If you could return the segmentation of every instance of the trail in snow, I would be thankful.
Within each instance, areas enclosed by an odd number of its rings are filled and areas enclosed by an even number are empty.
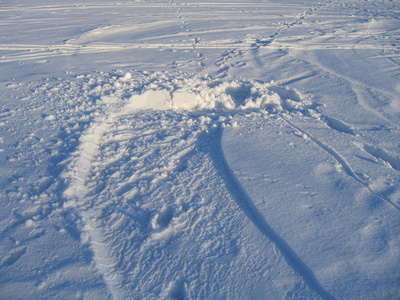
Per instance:
[[[74,173],[69,175],[71,182],[63,195],[69,200],[64,205],[65,209],[73,208],[78,209],[78,213],[81,217],[85,225],[83,229],[88,236],[94,254],[94,258],[98,269],[104,277],[105,282],[114,299],[119,299],[126,298],[127,294],[120,286],[122,275],[115,271],[115,267],[118,263],[108,248],[108,242],[99,223],[97,210],[91,207],[86,203],[88,191],[87,184],[92,167],[92,161],[99,151],[99,145],[104,134],[109,128],[113,121],[113,116],[110,114],[109,116],[101,117],[88,129],[86,134],[82,136],[80,145],[78,149],[79,157],[74,161],[70,171]]]
[[[141,199],[138,204],[148,197],[153,198],[158,193],[164,194],[163,182],[167,181],[178,170],[186,170],[180,163],[196,153],[196,144],[203,139],[202,133],[215,130],[219,127],[236,126],[232,120],[235,114],[256,113],[262,119],[270,114],[279,116],[297,130],[335,158],[349,176],[364,186],[372,193],[399,210],[396,204],[374,192],[367,184],[358,177],[346,161],[336,152],[289,121],[291,115],[302,115],[312,117],[325,123],[335,130],[352,135],[352,131],[341,121],[320,114],[318,105],[301,97],[296,91],[273,85],[250,81],[240,81],[226,82],[199,77],[189,77],[184,74],[175,74],[161,73],[132,75],[128,73],[124,77],[112,79],[110,83],[95,87],[104,95],[100,98],[109,108],[91,125],[83,136],[75,158],[64,176],[70,183],[64,194],[67,199],[63,207],[77,209],[85,225],[84,229],[95,255],[98,270],[102,273],[112,294],[117,298],[123,295],[128,296],[127,287],[132,285],[125,282],[124,275],[129,269],[136,274],[141,271],[126,261],[123,254],[127,250],[125,245],[121,250],[118,241],[113,238],[120,225],[108,227],[105,218],[115,219],[112,223],[125,223],[126,217],[136,219],[128,207],[124,208],[132,199]],[[261,233],[275,244],[290,267],[303,278],[305,283],[323,298],[334,298],[322,286],[311,270],[293,250],[287,242],[279,236],[267,222],[245,191],[226,162],[218,138],[213,142],[209,141],[213,134],[206,138],[206,143],[217,146],[207,151],[220,174],[224,178],[225,184],[238,205]],[[160,238],[164,236],[164,228],[170,228],[183,208],[164,204],[161,212],[153,217],[150,223],[153,230],[160,230]],[[146,111],[159,112],[160,121],[147,119]],[[172,121],[173,114],[183,115],[185,119]],[[128,174],[122,175],[124,168],[133,163]],[[114,184],[120,180],[112,177],[125,177],[124,184]],[[112,195],[117,195],[123,202],[114,202]],[[129,96],[125,93],[134,88],[138,91]],[[127,125],[134,121],[139,122],[132,129]],[[103,214],[111,209],[110,216]],[[140,247],[147,247],[149,240]],[[176,228],[186,223],[175,224]],[[153,239],[157,239],[158,234],[154,234]],[[182,199],[178,193],[177,199]],[[175,194],[174,188],[170,193]],[[114,170],[115,163],[118,168]]]
[[[309,138],[311,140],[319,147],[331,155],[342,167],[346,173],[356,181],[365,187],[367,190],[380,199],[389,203],[392,207],[400,212],[400,206],[396,204],[391,200],[380,195],[372,190],[370,186],[366,183],[358,176],[357,176],[353,170],[343,157],[333,149],[312,136],[302,129],[292,123],[287,119],[281,115],[281,118],[291,126],[296,129],[303,133],[305,137]],[[389,156],[389,161],[394,159]],[[367,146],[366,147],[367,149],[371,149]],[[386,157],[388,156],[383,155]]]
[[[255,60],[259,49],[280,50],[306,50],[351,49],[397,51],[399,47],[388,42],[377,45],[375,39],[367,39],[366,36],[388,35],[384,29],[386,24],[377,19],[369,24],[361,24],[355,33],[353,27],[347,29],[339,14],[337,23],[327,20],[314,32],[306,32],[301,35],[291,36],[290,31],[312,24],[317,14],[336,14],[340,4],[333,1],[323,1],[299,13],[295,6],[286,3],[279,9],[273,4],[246,3],[246,5],[238,3],[181,3],[177,1],[169,3],[125,3],[121,5],[101,5],[93,4],[64,6],[24,7],[17,10],[13,7],[4,7],[2,13],[7,17],[14,15],[25,17],[27,27],[24,31],[28,36],[17,43],[8,36],[0,46],[0,50],[5,53],[0,59],[0,63],[6,63],[22,61],[36,61],[40,64],[47,63],[53,59],[66,56],[124,52],[145,49],[152,49],[162,51],[191,51],[195,54],[194,59],[204,69],[204,53],[199,53],[199,50],[220,50],[230,52],[243,52],[239,55],[252,52]],[[47,43],[43,42],[38,44],[36,40],[27,43],[35,33],[35,28],[28,27],[30,23],[36,24],[39,18],[53,9],[59,17],[60,27],[64,30],[73,30],[82,31],[80,23],[61,21],[67,14],[79,16],[90,11],[99,19],[104,13],[104,9],[109,9],[113,13],[120,15],[119,24],[108,24],[93,29],[93,25],[88,23],[82,34],[77,37],[57,42],[51,40]],[[226,26],[233,20],[239,20],[244,17],[236,12],[228,17],[227,12],[244,7],[252,12],[251,25]],[[141,10],[158,12],[159,20],[150,22],[137,13]],[[271,12],[270,20],[266,20],[259,10],[266,11],[269,7]],[[219,19],[215,29],[209,29],[205,17],[213,24]],[[139,18],[140,23],[133,23],[130,19],[132,15]],[[182,62],[175,61],[179,66],[186,65],[190,62],[182,60]],[[284,15],[284,21],[276,28],[276,23]],[[56,37],[57,33],[54,29],[49,31]],[[360,42],[354,44],[354,38],[359,38]],[[209,38],[219,34],[219,39]],[[221,33],[225,34],[227,38],[220,38]],[[238,33],[245,37],[237,38]],[[10,21],[4,21],[6,27]],[[224,64],[229,67],[230,63]]]
[[[77,151],[77,156],[71,164],[64,176],[70,183],[64,194],[66,201],[64,205],[66,209],[77,209],[84,223],[84,229],[93,250],[98,269],[103,275],[109,289],[116,298],[129,296],[123,277],[124,271],[120,270],[126,259],[115,252],[118,246],[117,241],[113,242],[111,236],[116,234],[111,227],[108,231],[101,212],[116,204],[112,199],[102,202],[100,197],[93,198],[92,193],[97,190],[94,195],[101,195],[104,188],[93,182],[105,166],[104,172],[111,169],[108,160],[119,159],[108,155],[107,161],[98,161],[98,157],[102,157],[108,143],[115,140],[122,144],[132,138],[132,134],[141,139],[149,137],[148,143],[159,134],[166,141],[157,148],[157,156],[162,157],[163,163],[151,171],[150,165],[155,165],[155,161],[141,167],[142,163],[147,160],[146,156],[154,157],[151,148],[147,155],[143,155],[132,170],[137,170],[123,186],[117,187],[113,193],[124,196],[129,195],[136,198],[138,193],[152,195],[158,189],[159,183],[166,180],[178,167],[174,165],[194,150],[201,132],[213,131],[222,126],[235,126],[230,120],[235,113],[258,112],[261,108],[272,113],[283,110],[289,113],[304,112],[315,104],[303,100],[293,91],[267,84],[252,82],[223,82],[202,78],[183,78],[179,80],[170,78],[168,74],[154,74],[140,94],[131,96],[128,100],[122,101],[115,96],[116,92],[102,98],[110,105],[104,116],[99,117],[80,139],[81,143]],[[240,185],[226,163],[220,164],[224,160],[220,140],[218,139],[211,145],[217,145],[216,149],[210,149],[209,154],[239,206],[263,235],[275,244],[287,262],[299,276],[303,278],[307,285],[322,297],[333,298],[323,288],[310,270],[283,239],[278,236],[265,220]],[[191,133],[192,137],[183,139],[172,135],[168,140],[169,133],[151,130],[151,125],[146,125],[143,130],[123,133],[129,128],[118,124],[126,118],[140,119],[139,112],[149,110],[161,111],[188,111],[194,113],[183,123],[176,123],[173,128],[179,131],[188,128],[199,128]],[[177,210],[169,206],[152,221],[152,228],[168,227]],[[136,87],[136,78],[128,74],[119,82]],[[169,144],[174,144],[176,139],[181,142],[170,149]],[[108,134],[116,130],[122,130],[122,133]],[[146,189],[141,192],[140,186],[144,183]],[[120,215],[123,210],[117,209],[116,214]],[[168,151],[161,155],[160,151]],[[107,93],[107,87],[102,91]]]

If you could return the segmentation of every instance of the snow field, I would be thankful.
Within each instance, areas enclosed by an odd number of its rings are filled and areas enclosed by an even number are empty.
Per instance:
[[[11,299],[393,299],[399,298],[400,209],[399,46],[399,2],[386,0],[372,1],[300,1],[294,0],[253,2],[221,1],[87,1],[83,4],[72,1],[38,1],[33,4],[20,0],[11,3],[0,3],[0,165],[0,199],[0,298]]]
[[[108,117],[97,119],[81,139],[81,144],[77,159],[72,165],[71,170],[75,175],[64,175],[72,177],[72,181],[65,193],[66,199],[77,198],[75,194],[70,194],[70,190],[78,191],[82,202],[87,200],[86,194],[94,193],[96,206],[81,214],[84,222],[88,224],[87,237],[98,260],[99,269],[106,279],[109,273],[113,277],[109,282],[110,290],[117,290],[112,294],[117,298],[127,287],[121,289],[121,282],[114,278],[116,274],[127,274],[132,266],[126,266],[127,270],[119,271],[115,266],[117,261],[121,262],[122,258],[110,253],[119,253],[113,248],[122,243],[117,239],[111,242],[104,236],[94,232],[106,232],[100,223],[104,222],[103,215],[92,217],[97,212],[116,205],[115,194],[122,198],[122,203],[129,203],[123,211],[129,210],[129,204],[137,198],[144,199],[143,192],[154,203],[154,194],[160,194],[159,187],[166,181],[173,181],[176,173],[184,171],[188,166],[180,165],[181,161],[196,152],[199,140],[205,139],[206,143],[216,143],[214,147],[218,147],[219,141],[213,142],[211,138],[202,135],[235,124],[234,129],[241,115],[242,120],[266,119],[278,120],[290,128],[290,136],[299,137],[306,143],[317,144],[334,162],[333,166],[321,164],[315,167],[315,174],[321,177],[321,170],[328,167],[333,171],[344,172],[354,179],[353,184],[361,184],[369,194],[389,203],[398,210],[398,203],[391,202],[392,196],[387,197],[373,190],[374,184],[370,184],[354,172],[344,158],[334,150],[295,125],[292,120],[308,118],[309,123],[315,123],[312,128],[325,128],[331,136],[344,134],[355,137],[354,129],[339,120],[321,114],[319,105],[304,99],[295,91],[268,84],[245,82],[213,82],[209,79],[191,78],[181,73],[183,80],[179,81],[176,74],[170,75],[166,73],[145,74],[139,94],[127,97],[123,105],[115,95],[127,95],[126,90],[131,90],[133,86],[141,86],[138,82],[133,83],[132,77],[129,73],[119,79],[124,85],[116,84],[118,88],[110,91],[107,83],[104,88],[98,86],[94,87],[100,100],[105,103]],[[269,227],[266,235],[284,255],[285,259],[315,292],[325,298],[331,297],[322,287],[308,267],[310,263],[304,263],[290,247]],[[150,235],[154,240],[169,238],[177,229],[173,226],[168,226],[183,210],[181,200],[172,205],[160,200],[162,209],[151,218],[149,227],[157,232]],[[333,289],[343,292],[344,287],[339,276],[332,271],[321,270],[317,278],[327,278],[323,285],[331,284]],[[335,250],[330,260],[341,275],[352,272],[349,262],[345,260],[339,266]],[[259,218],[251,212],[249,216],[262,233],[269,225],[263,225],[263,216],[268,215],[262,210]],[[243,210],[258,211],[259,205],[240,203],[248,196],[237,196],[236,202]],[[126,217],[120,216],[114,212],[111,220],[106,222],[117,223],[119,228],[125,228]],[[330,229],[324,234],[319,231],[318,236],[324,235],[326,243],[331,246],[336,243],[327,238],[338,235]],[[362,244],[362,249],[378,247],[380,239],[369,237],[369,244]],[[322,217],[323,224],[301,225],[301,227],[320,228],[333,228],[326,225],[327,219]],[[229,180],[236,180],[229,166],[224,172]],[[282,140],[281,133],[278,140],[274,141],[278,149],[283,149]],[[107,199],[114,198],[111,202],[98,206],[101,201],[100,195]],[[138,118],[142,113],[147,120],[142,124],[137,124]],[[154,120],[154,110],[159,111],[160,124]],[[300,216],[296,220],[312,220],[316,217]],[[144,153],[132,154],[132,149],[143,149]],[[332,211],[324,201],[322,211]],[[316,265],[320,265],[322,258],[314,257]],[[240,145],[235,145],[223,149],[240,149]],[[155,152],[148,147],[153,143],[157,144]],[[183,284],[186,294],[190,286],[187,282]],[[314,212],[314,204],[307,204],[306,207]],[[370,153],[378,154],[366,145],[361,149],[369,149]],[[78,208],[92,205],[78,202]],[[259,135],[252,130],[252,137],[260,139]],[[383,264],[382,269],[385,273],[390,266]],[[109,236],[115,235],[114,227],[111,227]],[[291,182],[284,171],[284,181]],[[299,153],[309,153],[311,150],[299,150]],[[230,191],[233,195],[247,192]],[[284,191],[288,192],[290,186],[284,185]],[[241,157],[248,155],[246,147]],[[270,164],[269,169],[281,169]],[[222,155],[213,161],[224,160]],[[294,142],[283,142],[294,147]],[[121,174],[126,167],[128,175]],[[106,257],[111,260],[106,263],[102,262]],[[228,165],[240,169],[229,161]],[[67,201],[65,207],[74,206]],[[386,250],[380,259],[385,260]],[[180,107],[175,102],[176,97],[180,102]],[[353,238],[353,233],[348,233],[349,239]],[[398,243],[391,246],[398,250]],[[301,178],[306,178],[311,176],[302,174]],[[189,226],[185,222],[180,229]],[[173,133],[170,128],[176,128],[177,132]],[[112,166],[118,165],[114,173]],[[317,194],[306,192],[312,197]],[[381,279],[384,274],[377,272]],[[294,171],[299,167],[289,167]],[[349,217],[344,217],[349,225]],[[354,251],[355,247],[350,247],[350,252]],[[101,161],[95,162],[98,155]],[[346,260],[347,254],[340,257]],[[359,141],[355,146],[361,148]],[[271,162],[280,160],[271,158]],[[314,240],[311,236],[305,240]],[[305,245],[299,249],[308,249]],[[111,158],[110,163],[104,158]],[[133,175],[131,170],[138,170]],[[360,222],[357,217],[353,222]],[[237,181],[235,186],[242,185]],[[326,255],[329,251],[321,251]],[[176,195],[175,199],[183,198]],[[257,128],[252,125],[247,128]],[[227,154],[229,159],[233,154]],[[311,229],[305,232],[313,233]],[[103,143],[105,148],[100,150]],[[150,129],[154,125],[157,129]],[[270,137],[264,139],[271,141]],[[368,290],[365,295],[372,292]],[[190,95],[183,98],[184,94]],[[339,228],[340,232],[346,232]],[[252,157],[258,156],[253,153]],[[244,185],[246,191],[249,189]],[[111,259],[116,256],[116,260]]]
[[[251,129],[244,132],[238,132],[230,128],[224,133],[223,148],[230,167],[235,170],[235,174],[260,212],[270,224],[281,224],[273,229],[286,241],[294,241],[290,244],[293,250],[314,273],[321,284],[335,295],[340,294],[342,298],[350,297],[355,292],[363,297],[380,298],[392,298],[397,292],[396,280],[392,281],[397,273],[399,242],[397,237],[389,238],[390,232],[398,230],[398,209],[384,203],[388,203],[380,196],[391,199],[390,193],[379,191],[372,182],[379,182],[383,179],[379,175],[375,180],[368,178],[370,183],[366,187],[357,180],[342,176],[346,171],[331,152],[326,149],[315,147],[315,141],[296,133],[297,129],[279,117],[262,122],[263,126],[253,127],[254,120],[241,118],[238,124],[247,125]],[[318,129],[321,135],[332,142],[337,138],[344,140],[342,135],[314,119],[294,117],[289,123],[307,128]],[[349,289],[345,278],[351,278],[356,282],[369,282],[368,287]],[[244,154],[259,158],[253,164],[243,163],[242,158]],[[258,146],[251,149],[243,145],[252,144],[257,141]],[[357,152],[354,145],[347,148],[348,153]],[[377,286],[382,285],[386,286],[381,290]],[[377,224],[384,224],[379,230]],[[362,266],[363,272],[356,271]],[[308,168],[301,168],[306,163]],[[297,228],[304,228],[300,233]],[[300,153],[308,153],[306,157]],[[285,147],[290,154],[285,153]],[[380,266],[375,265],[380,260]],[[316,267],[324,265],[322,269]],[[287,169],[291,170],[289,175]]]

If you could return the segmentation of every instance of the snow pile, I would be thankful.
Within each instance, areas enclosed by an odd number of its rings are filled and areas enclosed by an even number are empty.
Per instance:
[[[300,96],[294,91],[274,86],[273,83],[262,83],[254,81],[234,81],[228,82],[213,80],[207,77],[191,77],[178,78],[173,74],[163,74],[160,79],[145,87],[142,94],[132,96],[130,99],[130,108],[135,109],[149,109],[164,110],[168,109],[194,111],[209,110],[240,110],[263,109],[271,112],[296,111],[304,111],[315,106],[309,101],[302,101]]]
[[[149,109],[154,110],[201,111],[238,111],[263,110],[268,113],[296,113],[309,114],[319,106],[299,95],[297,91],[277,86],[273,82],[265,83],[256,81],[236,80],[228,82],[219,80],[214,80],[209,77],[191,76],[187,74],[162,72],[146,73],[133,74],[129,73],[117,76],[106,73],[101,74],[98,78],[90,76],[78,76],[78,81],[87,96],[91,97],[104,104],[109,105],[118,102],[123,103],[122,113],[127,113]]]

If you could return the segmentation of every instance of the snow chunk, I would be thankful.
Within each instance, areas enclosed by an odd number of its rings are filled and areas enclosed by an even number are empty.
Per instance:
[[[121,78],[121,81],[125,82],[130,80],[132,78],[132,74],[128,72],[128,73],[125,74],[123,78]]]
[[[118,98],[114,96],[102,96],[101,99],[103,103],[109,104],[117,102]]]
[[[47,117],[46,115],[44,119],[47,121],[52,121],[56,119],[54,115],[47,115]]]
[[[198,95],[197,95],[193,93],[182,91],[178,91],[173,93],[172,104],[173,108],[177,109],[190,110],[194,110],[198,105],[199,99]]]
[[[129,113],[140,110],[152,109],[157,110],[167,110],[172,108],[171,97],[169,93],[165,90],[150,90],[138,95],[133,95],[129,101],[131,103],[124,108],[124,113]]]
[[[122,115],[136,112],[142,110],[183,110],[187,111],[214,110],[224,111],[263,110],[269,113],[307,114],[311,115],[316,107],[314,103],[303,98],[300,93],[287,87],[281,87],[268,83],[251,80],[238,80],[226,81],[216,80],[206,76],[193,76],[184,73],[152,72],[132,73],[122,74],[120,78],[106,74],[98,79],[91,78],[86,82],[88,95],[92,95],[100,98],[101,103],[117,107],[116,103],[125,101],[125,95],[132,94],[125,106],[116,113]]]

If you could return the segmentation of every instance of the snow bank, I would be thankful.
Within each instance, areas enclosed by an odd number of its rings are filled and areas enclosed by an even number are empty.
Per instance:
[[[212,79],[210,77],[192,76],[188,74],[180,73],[155,72],[149,74],[145,72],[135,74],[127,73],[117,76],[106,73],[98,77],[84,78],[82,85],[93,85],[90,94],[95,94],[107,105],[116,102],[118,98],[124,103],[123,114],[143,110],[152,110],[203,111],[209,110],[226,111],[238,111],[263,110],[269,113],[284,113],[301,112],[307,114],[309,109],[315,109],[316,105],[306,98],[301,96],[298,91],[276,86],[272,82],[266,83],[255,81],[236,80],[228,82]],[[95,81],[101,84],[94,85]]]

